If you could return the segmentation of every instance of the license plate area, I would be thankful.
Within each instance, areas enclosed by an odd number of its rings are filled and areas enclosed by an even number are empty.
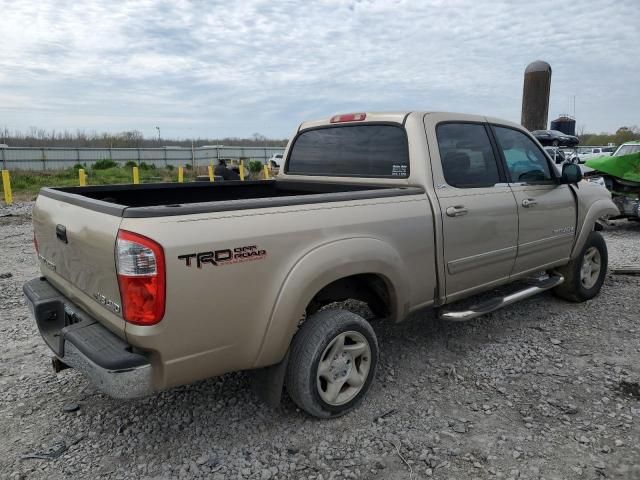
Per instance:
[[[45,342],[58,357],[64,357],[64,341],[65,333],[73,329],[82,328],[96,322],[68,301],[44,279],[40,278],[29,282],[25,284],[24,291],[27,303],[36,321],[39,331]]]
[[[43,338],[47,344],[54,352],[58,356],[63,356],[63,342],[61,330],[66,326],[66,315],[63,301],[58,300],[51,300],[31,306],[39,330]]]

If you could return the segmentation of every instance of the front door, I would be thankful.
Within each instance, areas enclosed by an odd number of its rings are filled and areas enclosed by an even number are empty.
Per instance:
[[[430,148],[434,185],[441,212],[446,290],[447,301],[451,301],[507,280],[513,267],[516,256],[518,222],[517,208],[513,194],[507,183],[491,142],[489,126],[481,122],[450,122],[444,121],[436,124],[437,149]],[[426,131],[433,131],[431,126]]]
[[[546,267],[566,261],[570,255],[576,232],[576,202],[569,186],[560,184],[554,170],[546,156],[535,142],[524,133],[518,130],[502,126],[492,126],[500,153],[504,159],[507,172],[510,176],[511,186],[516,199],[519,217],[518,255],[513,270],[513,274],[542,270]]]

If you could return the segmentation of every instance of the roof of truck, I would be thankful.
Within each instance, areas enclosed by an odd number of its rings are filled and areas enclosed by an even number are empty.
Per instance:
[[[354,113],[357,115],[366,115],[365,121],[370,122],[374,121],[379,122],[385,122],[402,123],[407,115],[412,112],[408,111],[400,111],[396,112],[363,112]],[[331,120],[337,116],[353,115],[353,112],[338,113],[330,117],[323,118],[304,122],[300,124],[299,130],[331,124]]]
[[[451,112],[429,111],[403,111],[381,112],[361,112],[338,113],[332,116],[304,122],[300,124],[298,131],[311,128],[333,124],[343,124],[347,123],[356,124],[362,121],[369,122],[380,122],[403,123],[409,114],[413,114],[424,115],[429,114],[454,117],[464,121],[471,121],[482,122],[486,121],[515,126],[522,128],[519,124],[502,119],[488,116]],[[365,119],[357,118],[350,120],[341,120],[337,117],[345,118],[354,116],[358,117],[364,115]]]

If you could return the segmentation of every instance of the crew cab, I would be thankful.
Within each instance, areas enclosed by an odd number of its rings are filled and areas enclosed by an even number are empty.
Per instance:
[[[578,165],[565,165],[560,174],[535,138],[520,125],[490,117],[436,112],[365,113],[344,114],[300,124],[285,150],[283,166],[273,180],[42,188],[33,211],[34,235],[42,275],[23,287],[44,341],[52,348],[56,370],[72,367],[83,372],[99,389],[117,398],[136,397],[234,371],[252,370],[256,390],[272,404],[277,404],[284,389],[299,407],[318,418],[341,415],[360,403],[372,384],[380,352],[371,321],[340,306],[347,298],[366,302],[374,317],[398,322],[417,312],[430,312],[448,321],[466,321],[546,290],[577,303],[597,296],[607,271],[607,250],[596,219],[618,213],[605,188],[582,181]],[[495,287],[506,285],[507,292],[495,293]]]

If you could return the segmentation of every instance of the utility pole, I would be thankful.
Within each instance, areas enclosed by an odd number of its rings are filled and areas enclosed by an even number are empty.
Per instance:
[[[158,142],[161,143],[161,131],[159,126],[154,127],[158,130]]]
[[[191,153],[192,167],[195,172],[196,164],[195,155],[194,144],[193,139],[191,142]]]

